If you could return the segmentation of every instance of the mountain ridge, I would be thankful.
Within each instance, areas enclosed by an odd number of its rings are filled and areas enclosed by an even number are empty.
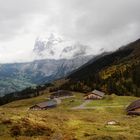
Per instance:
[[[139,86],[140,78],[140,71],[139,73],[140,67],[140,39],[137,40],[124,46],[120,48],[114,52],[111,52],[103,56],[96,59],[91,60],[84,65],[84,67],[82,66],[75,71],[70,74],[66,79],[69,79],[69,82],[65,83],[61,88],[66,89],[79,91],[86,92],[90,91],[96,88],[97,89],[104,91],[108,93],[114,93],[120,95],[131,95],[140,96],[139,91],[140,93],[140,84]]]
[[[77,57],[81,57],[85,56],[90,55],[89,52],[90,46],[83,44],[79,42],[70,41],[70,40],[63,39],[63,37],[58,36],[54,34],[50,34],[48,37],[44,38],[37,38],[35,41],[34,47],[33,50],[33,54],[35,59],[53,59],[53,58],[60,59],[72,59]]]

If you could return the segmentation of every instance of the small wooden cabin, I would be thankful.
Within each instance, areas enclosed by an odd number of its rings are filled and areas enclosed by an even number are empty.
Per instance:
[[[57,106],[57,102],[55,100],[51,100],[49,101],[43,102],[35,105],[29,108],[32,110],[45,110],[51,108],[53,108]]]
[[[138,100],[137,100],[131,103],[126,109],[128,115],[140,115],[140,99]]]
[[[73,95],[72,92],[65,90],[59,90],[57,91],[52,93],[50,96],[51,99],[56,98],[67,96],[72,96]]]
[[[90,100],[102,99],[104,97],[105,93],[97,90],[95,90],[85,96],[84,99],[88,100],[92,99]]]

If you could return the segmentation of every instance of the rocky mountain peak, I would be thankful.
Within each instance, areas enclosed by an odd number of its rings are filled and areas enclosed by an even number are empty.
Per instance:
[[[66,40],[63,39],[63,38],[52,33],[53,34],[51,34],[46,38],[38,38],[36,39],[33,51],[34,55],[35,53],[36,58],[42,59],[46,58],[44,59],[51,59],[49,58],[58,59],[71,59],[75,57],[84,56],[82,55],[87,55],[87,51],[89,47],[89,46],[81,44],[81,43],[74,42]]]

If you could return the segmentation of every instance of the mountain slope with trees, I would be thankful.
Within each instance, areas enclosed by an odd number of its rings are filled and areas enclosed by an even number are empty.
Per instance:
[[[88,92],[94,89],[98,89],[104,91],[108,93],[114,93],[118,95],[131,95],[140,96],[140,39],[127,45],[120,48],[116,51],[105,55],[94,60],[93,62],[91,61],[84,66],[75,71],[66,78],[70,81],[61,86],[61,88],[66,89],[77,91],[86,92]]]

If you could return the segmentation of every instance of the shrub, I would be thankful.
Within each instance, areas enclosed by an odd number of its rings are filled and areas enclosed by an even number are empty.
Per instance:
[[[24,134],[24,135],[29,136],[41,136],[42,135],[51,136],[53,132],[50,128],[38,125],[39,126],[31,126],[25,129]]]
[[[0,122],[3,124],[12,124],[12,120],[10,119],[5,119]]]
[[[19,125],[15,125],[11,128],[10,132],[11,136],[17,136],[21,135],[21,127]]]

